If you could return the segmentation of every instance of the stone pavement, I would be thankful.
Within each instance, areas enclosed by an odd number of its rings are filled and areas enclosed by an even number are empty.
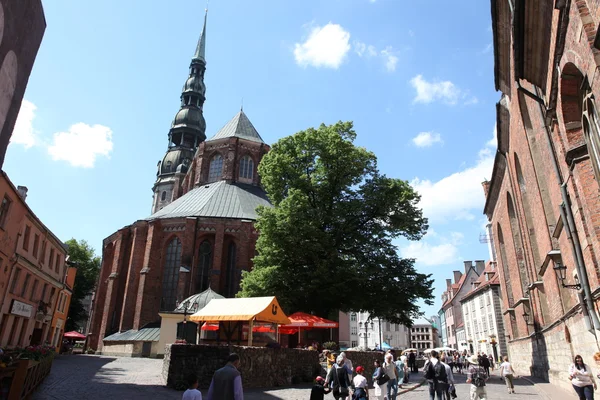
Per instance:
[[[134,358],[120,358],[100,356],[72,355],[56,357],[51,373],[33,396],[33,400],[103,400],[107,399],[122,400],[152,399],[161,400],[181,400],[182,393],[165,387],[161,375],[163,360]],[[541,391],[537,389],[544,384],[534,385],[523,378],[515,381],[516,395],[508,395],[504,384],[496,374],[488,382],[488,399],[540,400],[569,399],[573,397],[559,397],[573,395],[565,391],[553,391],[550,384]],[[245,390],[245,400],[307,400],[310,396],[310,385],[264,390]],[[399,396],[398,400],[428,400],[428,389],[426,384]],[[458,400],[469,399],[469,385],[464,383],[467,376],[456,374]],[[555,395],[548,398],[547,392]],[[325,399],[334,399],[329,394]]]

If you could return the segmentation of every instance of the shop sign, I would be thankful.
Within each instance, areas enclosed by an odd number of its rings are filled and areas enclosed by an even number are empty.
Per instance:
[[[24,303],[17,300],[13,300],[10,313],[16,315],[22,316],[28,318],[30,318],[32,314],[33,308],[33,306],[29,304]]]

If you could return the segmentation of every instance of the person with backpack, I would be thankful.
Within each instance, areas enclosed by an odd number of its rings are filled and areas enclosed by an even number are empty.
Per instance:
[[[344,365],[344,358],[340,355],[336,358],[336,363],[327,375],[325,382],[325,386],[329,385],[332,389],[335,400],[344,400],[350,395],[350,391],[351,383],[348,376],[348,369]]]
[[[425,377],[428,382],[429,390],[430,400],[435,400],[436,396],[438,400],[445,400],[449,385],[448,382],[448,376],[446,366],[438,360],[439,353],[435,350],[431,350],[430,357],[423,369],[425,373]]]
[[[477,356],[474,355],[468,358],[469,366],[466,382],[471,384],[470,391],[470,400],[486,400],[487,396],[486,386],[486,382],[489,376],[486,374],[485,370],[479,363]]]
[[[447,357],[443,356],[442,355],[439,359],[440,362],[444,367],[446,371],[447,381],[447,386],[445,392],[444,390],[444,395],[446,400],[450,400],[450,389],[454,387],[455,383],[453,374],[452,369],[449,364],[446,363]]]

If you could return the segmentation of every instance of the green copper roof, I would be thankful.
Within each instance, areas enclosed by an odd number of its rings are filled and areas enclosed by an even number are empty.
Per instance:
[[[206,61],[205,60],[206,36],[206,34],[207,14],[208,10],[205,10],[204,24],[203,27],[201,35],[198,42],[194,56],[194,59],[198,59]]]
[[[232,137],[236,137],[260,143],[265,143],[248,118],[242,110],[235,116],[209,140],[215,140]]]

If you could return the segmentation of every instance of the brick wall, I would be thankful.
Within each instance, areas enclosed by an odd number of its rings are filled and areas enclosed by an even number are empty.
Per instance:
[[[228,355],[232,352],[238,353],[241,360],[240,370],[244,388],[271,387],[289,385],[293,383],[311,382],[321,369],[317,351],[284,348],[278,349],[236,346],[188,345],[179,345],[174,344],[166,346],[163,362],[163,378],[170,388],[184,389],[186,376],[194,372],[198,375],[200,388],[208,388],[215,371],[225,365]]]

